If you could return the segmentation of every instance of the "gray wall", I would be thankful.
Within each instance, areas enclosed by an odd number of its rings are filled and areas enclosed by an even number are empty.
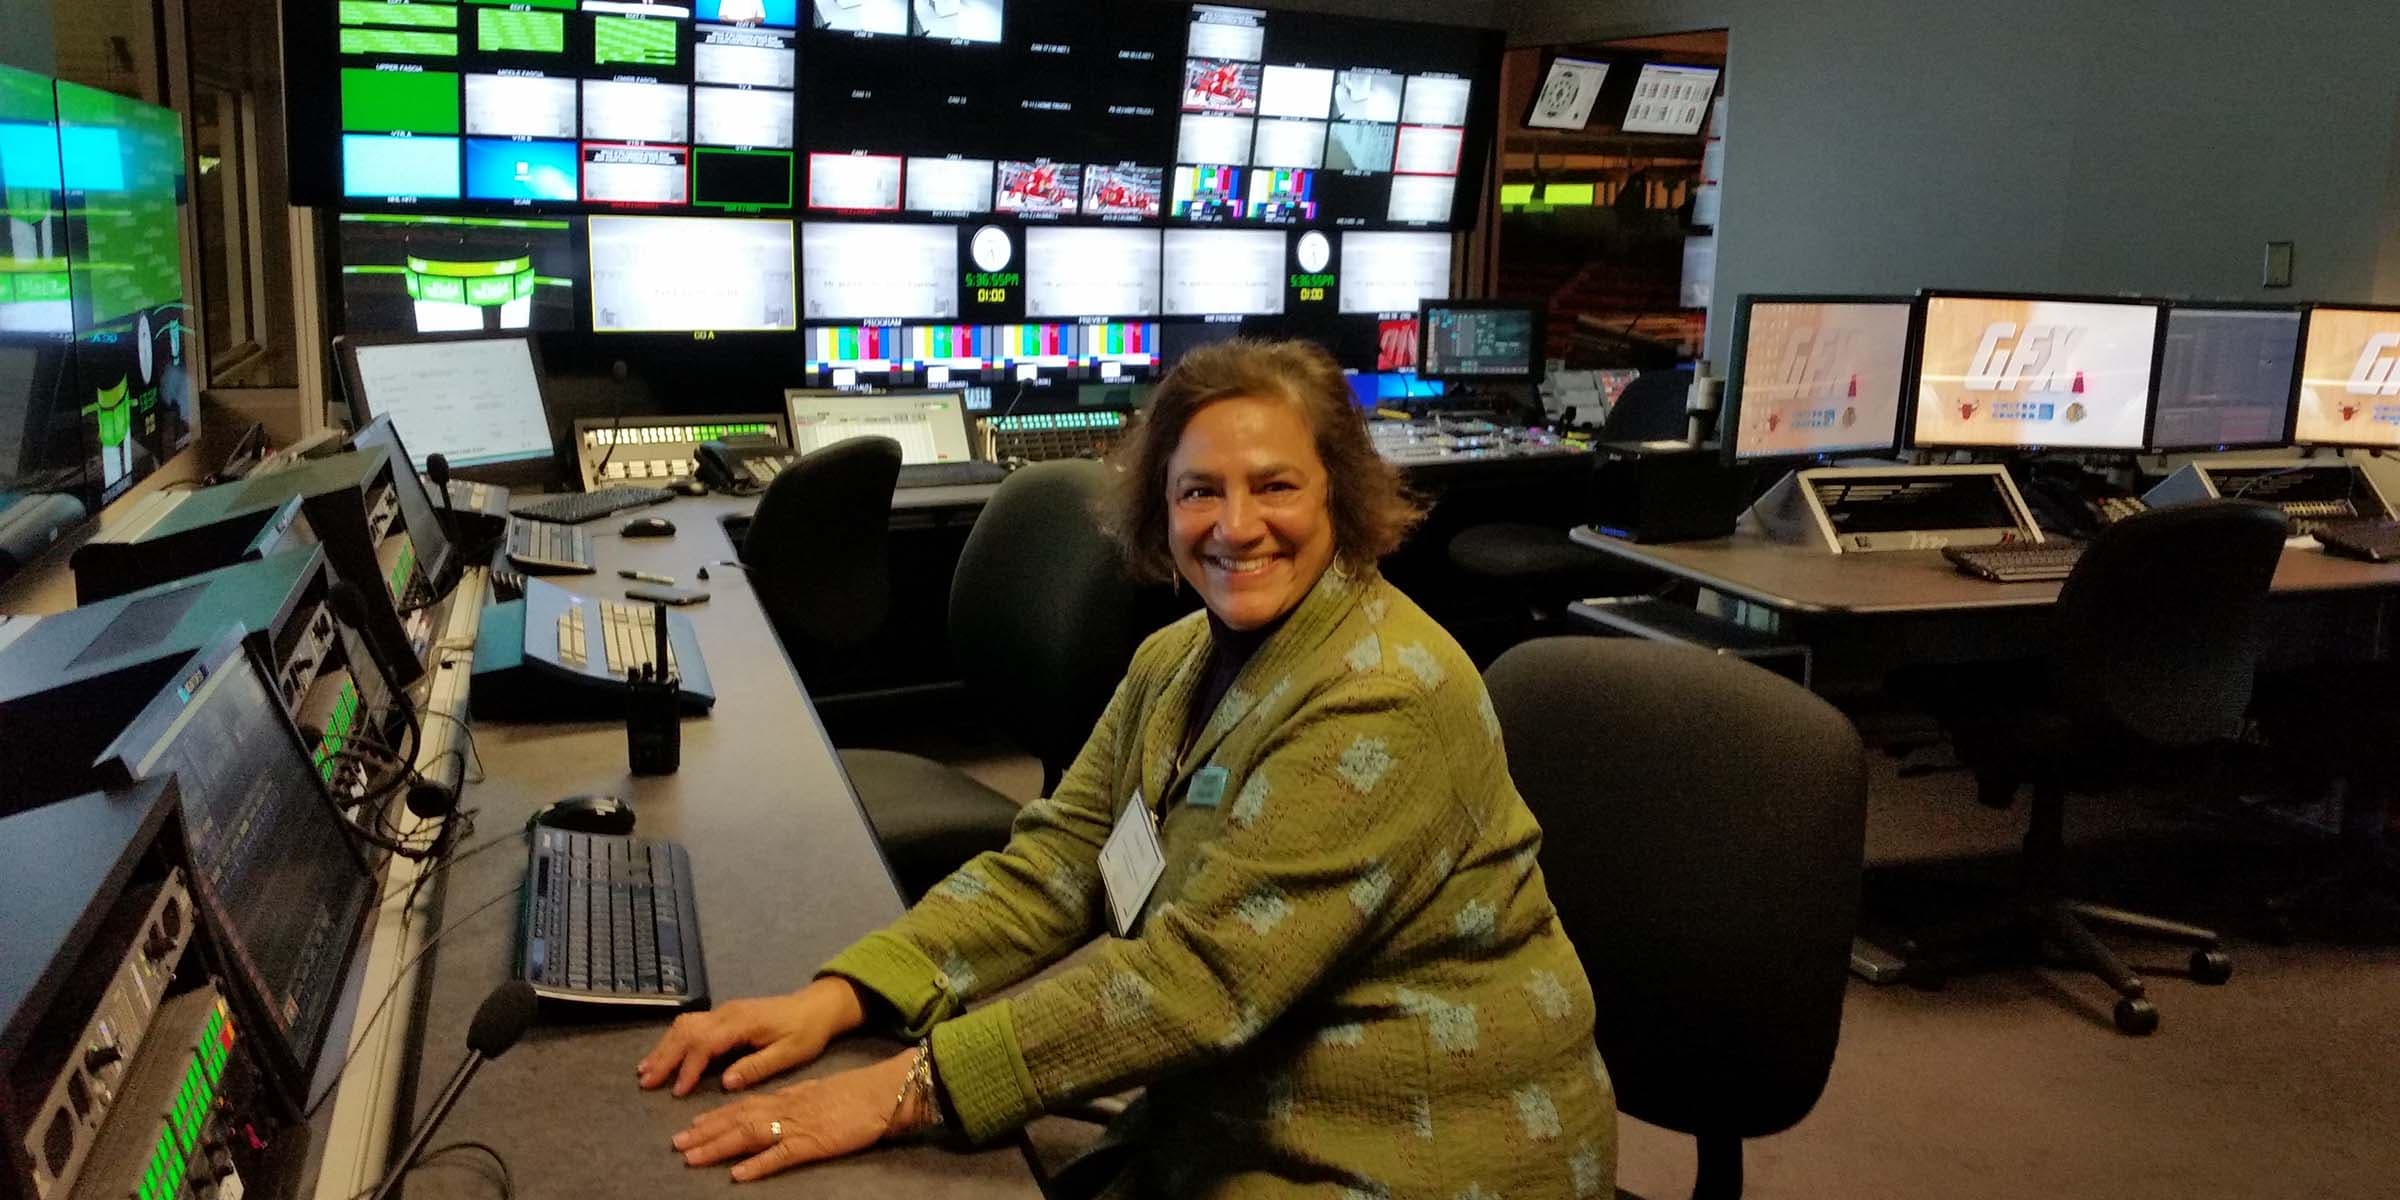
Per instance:
[[[2400,40],[2400,4],[2377,0],[2260,4],[2252,0],[2020,0],[2001,7],[1901,0],[1795,3],[1791,0],[1537,0],[1499,6],[1516,45],[1721,26],[1729,28],[1727,161],[1716,292],[1720,315],[1741,291],[1907,290],[1940,285],[2274,299],[2400,299],[2399,74],[2387,51]],[[2258,283],[2264,242],[2297,242],[2295,287],[2271,292]],[[1710,356],[1722,362],[1730,322],[1713,320]]]
[[[46,75],[53,73],[55,59],[49,0],[0,0],[0,64]]]

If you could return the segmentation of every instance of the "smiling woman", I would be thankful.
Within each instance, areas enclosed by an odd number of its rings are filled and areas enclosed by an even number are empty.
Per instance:
[[[801,991],[684,1016],[637,1068],[642,1085],[690,1092],[714,1055],[752,1047],[722,1078],[735,1091],[814,1060],[831,1039],[870,1024],[918,1041],[914,1049],[875,1065],[756,1094],[702,1115],[673,1143],[691,1165],[727,1163],[745,1180],[935,1127],[983,1142],[1095,1097],[1144,1088],[1097,1149],[1053,1181],[1055,1196],[1611,1196],[1614,1176],[1614,1096],[1593,1040],[1592,990],[1552,908],[1537,858],[1541,834],[1509,778],[1495,711],[1470,660],[1446,633],[1375,570],[1418,515],[1372,447],[1332,360],[1304,344],[1235,342],[1191,353],[1162,384],[1123,454],[1121,488],[1106,517],[1137,573],[1191,583],[1207,608],[1150,636],[1056,793],[1025,808],[1006,848],[971,859],[900,920],[841,952]],[[977,1004],[1096,940],[1094,951],[1038,984]]]

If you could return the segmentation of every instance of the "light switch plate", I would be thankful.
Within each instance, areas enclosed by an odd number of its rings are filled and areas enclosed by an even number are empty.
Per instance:
[[[2294,243],[2289,241],[2275,241],[2266,243],[2262,276],[2262,286],[2269,288],[2286,288],[2292,286]]]

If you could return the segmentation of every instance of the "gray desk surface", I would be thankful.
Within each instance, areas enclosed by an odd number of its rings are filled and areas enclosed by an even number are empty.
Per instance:
[[[2061,586],[2056,582],[1997,584],[1962,574],[1937,551],[1910,551],[1839,555],[1775,542],[1745,526],[1732,537],[1685,543],[1646,545],[1610,538],[1584,526],[1572,532],[1573,541],[1612,556],[1787,613],[1858,616],[2033,608],[2054,604]],[[2272,587],[2278,596],[2400,589],[2400,564],[2374,564],[2334,557],[2313,546],[2286,548]]]
[[[660,779],[628,776],[622,725],[478,723],[474,737],[487,775],[468,787],[462,805],[479,811],[476,844],[515,830],[535,808],[564,795],[602,791],[629,798],[637,808],[639,834],[681,840],[692,855],[712,994],[719,1000],[795,989],[829,956],[904,910],[826,735],[739,571],[712,572],[710,603],[689,608],[719,696],[712,715],[685,720],[680,773]],[[486,1140],[508,1158],[520,1196],[641,1197],[731,1194],[724,1167],[686,1168],[668,1146],[671,1134],[726,1097],[708,1084],[685,1100],[637,1090],[633,1069],[665,1024],[652,1020],[537,1027],[519,1047],[486,1067],[433,1141]],[[448,871],[441,915],[448,931],[435,950],[418,1067],[417,1106],[421,1113],[464,1052],[464,1035],[477,1004],[512,967],[516,896],[526,859],[522,841],[512,838]],[[1038,1196],[1016,1144],[995,1149],[969,1154],[922,1146],[887,1148],[742,1187],[744,1196]],[[615,569],[629,566],[690,580],[698,564],[734,556],[717,518],[747,502],[711,496],[676,500],[658,509],[680,527],[672,539],[623,540],[608,522],[592,523],[599,575],[552,579],[581,593],[617,597],[626,585]],[[412,1175],[411,1196],[493,1197],[497,1188],[465,1156]],[[837,1045],[809,1074],[863,1064],[900,1048],[882,1041],[854,1040]]]

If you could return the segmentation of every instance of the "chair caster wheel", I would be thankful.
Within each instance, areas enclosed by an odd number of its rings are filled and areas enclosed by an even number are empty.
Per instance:
[[[2135,1036],[2146,1036],[2156,1031],[2159,1023],[2159,1014],[2154,1004],[2145,998],[2129,997],[2120,1000],[2114,1010],[2115,1023],[2122,1032]]]
[[[2230,957],[2220,950],[2195,950],[2189,959],[2189,975],[2194,981],[2209,985],[2219,985],[2228,981],[2232,973],[2233,967]]]

